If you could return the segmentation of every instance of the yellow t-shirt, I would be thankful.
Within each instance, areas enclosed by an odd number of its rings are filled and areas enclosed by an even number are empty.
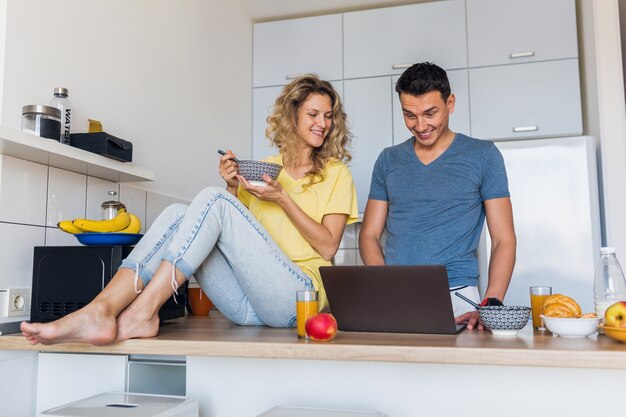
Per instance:
[[[331,161],[325,167],[324,180],[304,189],[303,185],[310,181],[307,177],[297,180],[293,179],[285,170],[281,170],[277,180],[295,203],[308,215],[314,220],[321,223],[325,214],[348,214],[347,225],[358,221],[358,211],[355,188],[350,171],[344,163],[339,161]],[[331,262],[323,259],[302,236],[282,209],[274,202],[262,201],[253,196],[241,186],[238,189],[238,197],[267,231],[283,252],[311,278],[315,287],[319,292],[319,305],[320,310],[327,306],[328,302],[319,271],[320,266],[331,265]],[[282,155],[275,155],[264,160],[282,165]]]

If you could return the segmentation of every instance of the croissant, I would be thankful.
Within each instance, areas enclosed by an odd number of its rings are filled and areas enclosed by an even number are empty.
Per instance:
[[[577,318],[581,316],[582,312],[580,305],[573,299],[567,296],[560,294],[554,294],[545,299],[542,310],[543,314],[548,317],[571,318]]]

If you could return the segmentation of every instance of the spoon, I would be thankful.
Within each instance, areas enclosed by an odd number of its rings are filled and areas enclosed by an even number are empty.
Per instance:
[[[226,155],[227,153],[224,151],[220,149],[219,151],[218,149],[218,153],[222,155]],[[238,163],[240,161],[236,158],[231,158],[231,160]]]
[[[480,309],[480,306],[470,299],[466,297],[460,293],[458,292],[453,293],[476,308],[477,310]]]

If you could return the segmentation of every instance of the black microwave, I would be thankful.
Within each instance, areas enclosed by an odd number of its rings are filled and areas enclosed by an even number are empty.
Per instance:
[[[31,304],[31,322],[48,322],[56,320],[81,308],[93,300],[109,282],[119,267],[122,261],[132,250],[132,246],[36,246],[34,250],[32,293]],[[174,297],[170,297],[159,311],[159,317],[161,321],[185,316],[186,284],[179,289],[175,302]],[[131,287],[134,282],[128,282]]]

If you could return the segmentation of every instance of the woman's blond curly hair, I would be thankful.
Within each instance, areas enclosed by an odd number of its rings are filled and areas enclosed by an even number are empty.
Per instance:
[[[347,162],[351,161],[351,155],[348,149],[352,138],[345,113],[339,96],[330,83],[320,79],[315,74],[306,74],[295,79],[284,87],[280,95],[276,100],[272,112],[267,119],[268,126],[265,131],[265,135],[283,156],[283,161],[287,160],[292,163],[298,163],[295,144],[299,139],[297,129],[297,115],[299,107],[313,94],[320,94],[330,97],[332,110],[332,125],[321,147],[312,150],[312,169],[306,174],[309,178],[307,186],[323,181],[325,165],[332,160]]]

